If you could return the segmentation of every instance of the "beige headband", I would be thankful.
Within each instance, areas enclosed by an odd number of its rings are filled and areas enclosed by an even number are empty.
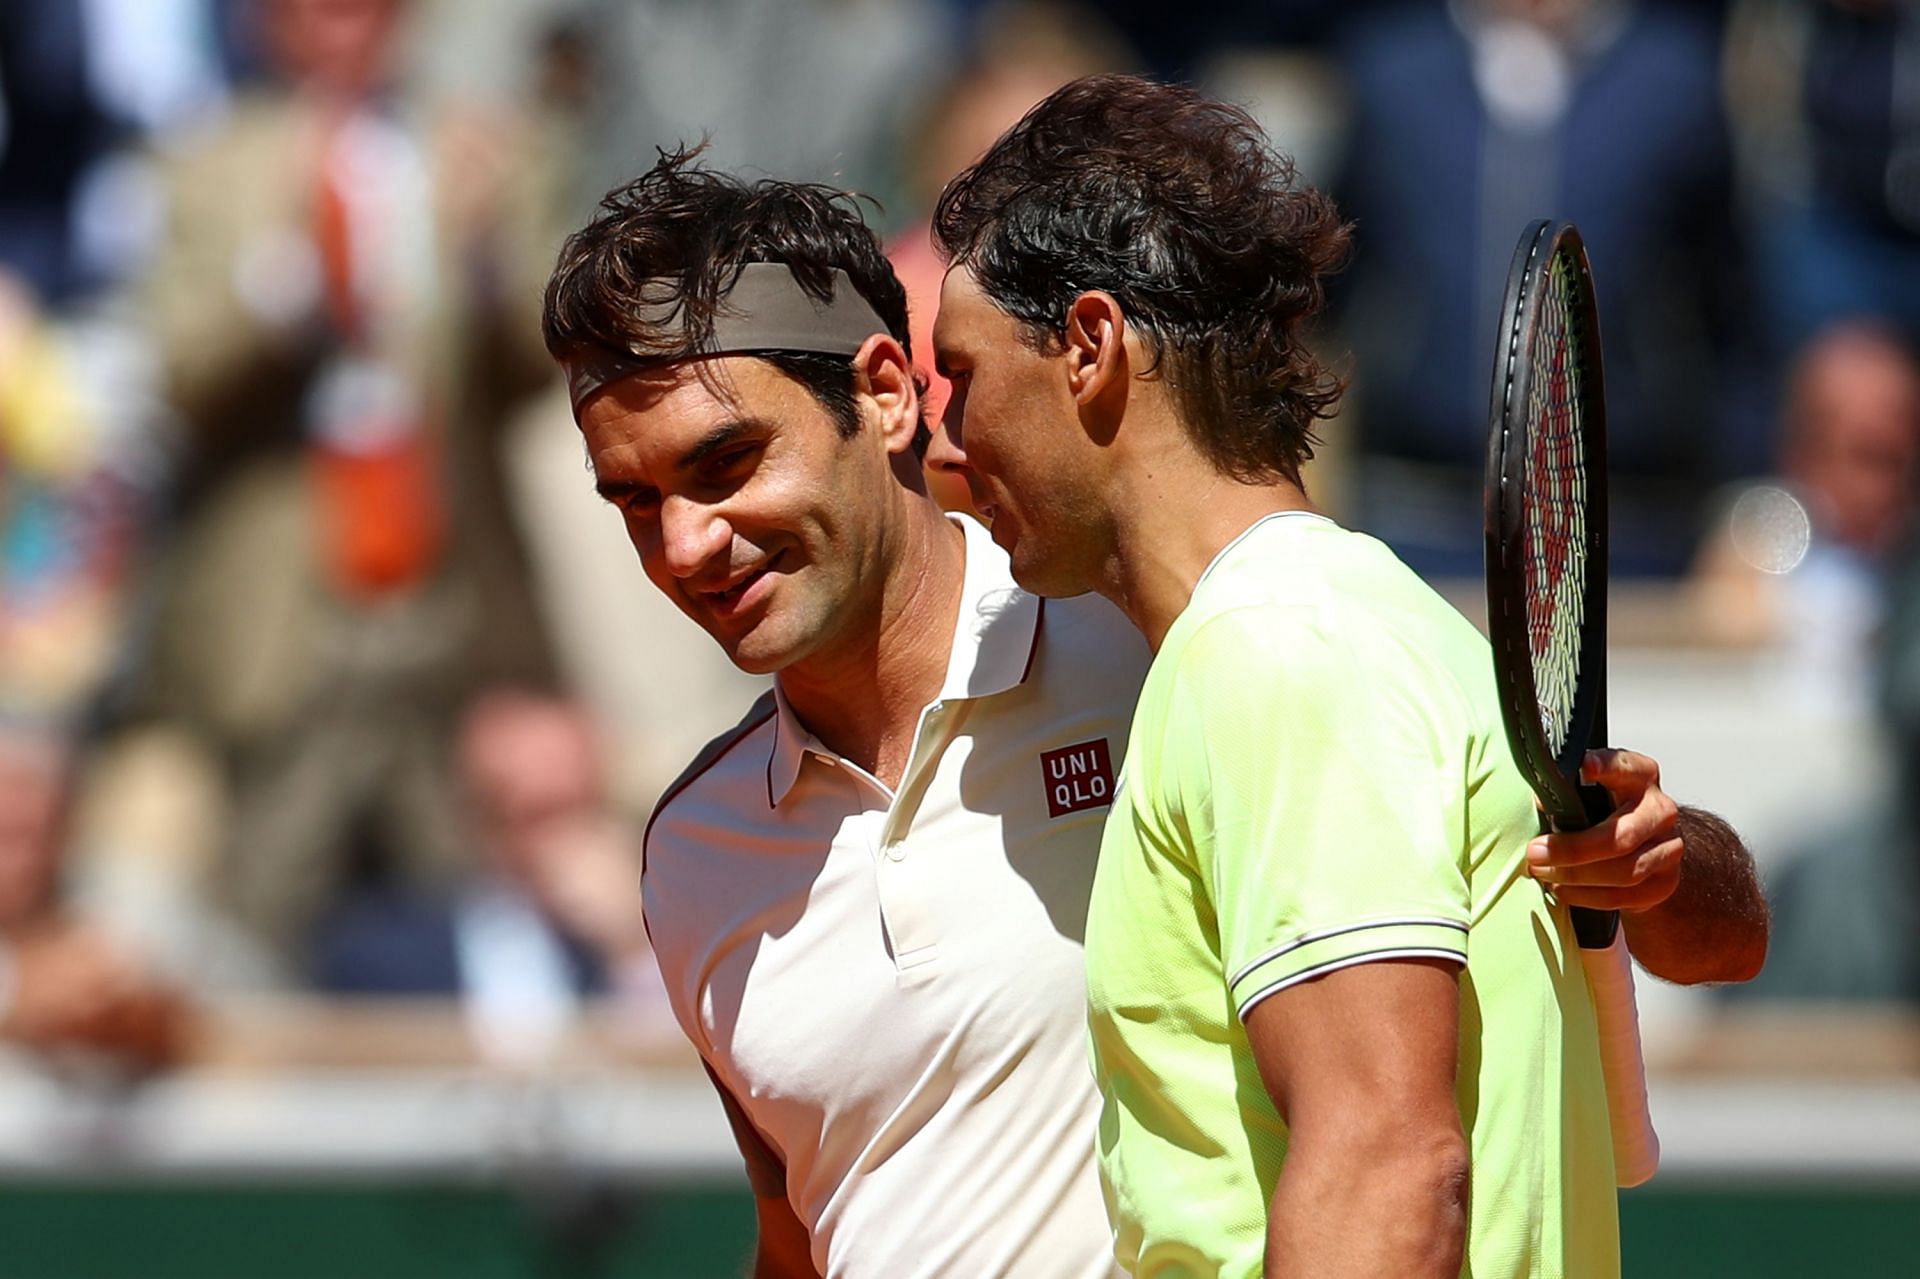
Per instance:
[[[703,355],[773,351],[800,351],[851,356],[874,334],[891,332],[841,269],[832,272],[833,300],[823,303],[804,290],[784,263],[756,263],[745,266],[714,318],[711,335],[697,353]],[[661,364],[661,359],[602,349],[571,356],[565,361],[571,402],[576,415],[584,402],[610,383]],[[672,324],[678,316],[678,302],[655,307],[654,323]]]

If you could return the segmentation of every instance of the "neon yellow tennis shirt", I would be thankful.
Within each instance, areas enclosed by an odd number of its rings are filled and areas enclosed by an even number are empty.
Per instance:
[[[1261,1000],[1318,974],[1391,957],[1441,957],[1463,962],[1458,1099],[1473,1158],[1467,1273],[1474,1278],[1618,1275],[1617,1212],[1607,1110],[1590,994],[1566,916],[1522,870],[1524,847],[1537,828],[1531,793],[1509,756],[1483,637],[1378,542],[1306,513],[1284,513],[1258,522],[1217,557],[1165,638],[1144,685],[1097,872],[1086,936],[1094,1062],[1104,1097],[1099,1153],[1119,1260],[1135,1274],[1161,1279],[1259,1276],[1268,1206],[1287,1150],[1287,1130],[1259,1081],[1241,1019]]]

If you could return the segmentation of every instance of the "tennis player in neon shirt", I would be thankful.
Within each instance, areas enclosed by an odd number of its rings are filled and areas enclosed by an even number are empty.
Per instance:
[[[1723,977],[1748,975],[1764,953],[1764,910],[1736,842],[1689,850],[1687,876],[1671,801],[1627,808],[1583,845],[1539,843],[1537,809],[1504,741],[1486,645],[1474,628],[1375,540],[1335,525],[1307,497],[1300,474],[1341,387],[1305,343],[1350,231],[1240,110],[1137,78],[1097,76],[1057,91],[946,189],[933,224],[949,266],[933,342],[954,390],[928,462],[965,477],[1022,587],[1045,596],[1106,595],[1154,647],[1100,854],[1086,934],[1093,1056],[1104,1099],[1098,1157],[1122,1266],[1151,1276],[1610,1276],[1619,1273],[1615,1172],[1590,992],[1567,919],[1568,904],[1624,908],[1630,946],[1660,950],[1672,918],[1724,900],[1718,939],[1695,938]],[[1649,760],[1603,751],[1589,765],[1617,794],[1649,789]],[[1623,836],[1667,832],[1627,859],[1598,855]]]

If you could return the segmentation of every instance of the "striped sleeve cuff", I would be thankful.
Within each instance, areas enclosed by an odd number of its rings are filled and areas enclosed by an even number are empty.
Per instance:
[[[1241,1020],[1263,999],[1306,980],[1358,964],[1398,958],[1432,958],[1466,963],[1467,926],[1462,922],[1436,918],[1403,918],[1374,921],[1312,932],[1259,955],[1232,977],[1231,990]]]

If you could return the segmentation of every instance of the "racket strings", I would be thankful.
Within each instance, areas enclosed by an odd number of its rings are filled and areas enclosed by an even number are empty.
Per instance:
[[[1565,750],[1577,696],[1587,581],[1586,472],[1584,459],[1581,308],[1577,272],[1563,252],[1555,253],[1543,277],[1540,319],[1529,342],[1533,375],[1529,381],[1527,412],[1530,425],[1526,485],[1529,495],[1523,538],[1528,607],[1527,630],[1539,711],[1550,749],[1558,756]]]

